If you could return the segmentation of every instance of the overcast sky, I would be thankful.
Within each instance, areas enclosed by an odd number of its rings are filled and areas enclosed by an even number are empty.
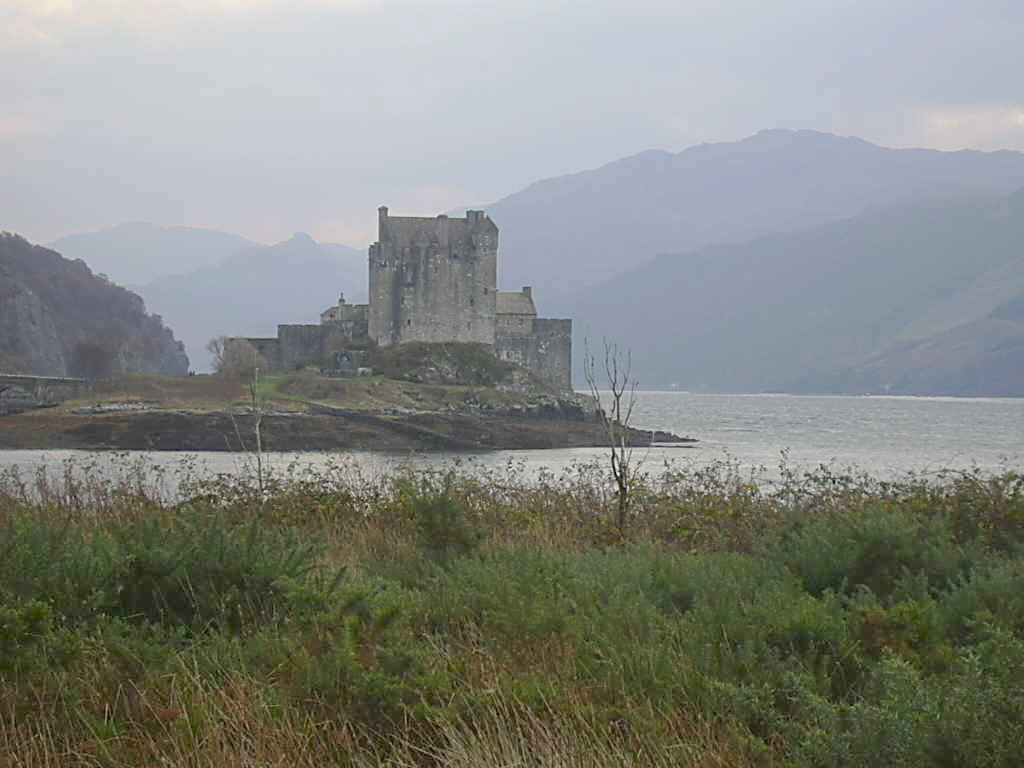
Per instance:
[[[676,151],[694,143],[736,139],[768,127],[815,128],[895,146],[1024,148],[1024,2],[1016,0],[501,0],[0,0],[0,227],[44,243],[65,234],[136,220],[218,228],[270,243],[301,229],[320,239],[364,246],[372,237],[380,203],[397,212],[425,214],[500,198],[540,178],[586,169],[651,147]]]

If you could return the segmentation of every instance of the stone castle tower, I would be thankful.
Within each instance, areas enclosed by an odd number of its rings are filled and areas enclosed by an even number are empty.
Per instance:
[[[386,206],[378,210],[379,224],[378,241],[369,248],[369,337],[382,346],[412,341],[495,343],[497,298],[496,293],[498,230],[492,220],[481,211],[467,211],[466,218],[432,217],[391,217]]]

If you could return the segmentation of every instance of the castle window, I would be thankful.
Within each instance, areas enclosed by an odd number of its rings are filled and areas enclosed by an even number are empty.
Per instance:
[[[407,319],[407,327],[411,327],[411,319]]]
[[[472,298],[470,300],[470,306],[473,307],[475,306],[475,300],[476,299]]]

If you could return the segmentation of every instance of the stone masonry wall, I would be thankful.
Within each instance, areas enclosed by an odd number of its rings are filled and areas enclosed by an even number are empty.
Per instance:
[[[468,211],[465,219],[404,217],[389,217],[386,207],[379,210],[379,240],[369,250],[369,336],[382,346],[411,341],[495,343],[495,324],[498,229],[482,212]]]
[[[571,347],[572,343],[572,321],[565,319],[552,319],[536,318],[534,322],[533,333],[529,335],[509,334],[499,334],[495,340],[495,354],[500,359],[523,366],[545,381],[557,387],[568,390],[572,388]]]
[[[280,367],[284,370],[291,370],[319,363],[336,348],[342,348],[347,340],[341,328],[333,325],[278,325],[278,339],[281,352],[280,359]]]
[[[341,321],[317,325],[307,324],[279,325],[277,338],[229,338],[228,343],[248,343],[266,360],[269,371],[293,370],[310,365],[319,365],[331,354],[350,346],[353,340],[365,344],[365,335],[366,305],[355,305],[348,308]]]
[[[240,340],[249,343],[266,362],[270,370],[276,370],[281,368],[281,355],[279,342],[277,338],[249,338]]]
[[[368,322],[369,314],[367,305],[342,305],[338,307],[337,319],[333,322],[340,330],[341,334],[352,340],[363,341],[368,338]]]
[[[525,314],[498,314],[496,322],[496,336],[528,336],[533,334],[535,318],[533,316]]]

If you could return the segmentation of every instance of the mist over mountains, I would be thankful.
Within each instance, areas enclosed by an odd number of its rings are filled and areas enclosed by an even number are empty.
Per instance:
[[[194,370],[208,371],[211,359],[205,345],[215,336],[275,336],[278,323],[316,323],[323,308],[336,302],[342,290],[350,301],[366,301],[366,260],[363,252],[346,246],[317,242],[302,232],[276,245],[261,245],[235,235],[212,230],[134,223],[62,238],[52,246],[69,258],[81,259],[116,282],[132,285],[151,311],[161,316],[185,345]]]
[[[946,152],[916,149],[888,149],[857,139],[805,130],[766,130],[741,141],[698,145],[676,153],[648,151],[584,172],[540,181],[485,207],[501,230],[500,282],[504,285],[543,285],[548,296],[563,296],[667,253],[676,253],[718,243],[743,241],[775,232],[796,231],[858,214],[869,208],[887,206],[930,196],[944,196],[985,191],[1009,193],[1024,186],[1024,154],[1015,152]]]
[[[103,274],[116,283],[133,287],[140,286],[167,275],[184,273],[217,265],[226,258],[258,244],[239,236],[207,229],[180,227],[165,227],[143,222],[131,222],[93,232],[69,235],[52,243],[48,246],[70,259],[80,259],[86,262],[95,273]]]
[[[1024,153],[886,149],[861,140],[808,131],[769,130],[737,142],[699,145],[677,153],[647,151],[589,171],[540,181],[485,208],[500,228],[499,281],[503,289],[533,284],[542,315],[574,317],[578,354],[585,334],[598,343],[604,335],[632,351],[637,376],[645,386],[673,385],[693,390],[1024,394],[1020,300],[1024,287]],[[197,369],[207,367],[206,341],[214,335],[273,335],[278,323],[313,322],[342,289],[351,301],[365,301],[366,261],[363,249],[321,244],[301,235],[274,246],[261,246],[225,233],[128,225],[59,241],[69,257],[81,257],[113,279],[129,283],[145,278],[137,290],[185,343]]]
[[[318,323],[320,312],[337,301],[342,290],[349,302],[366,301],[366,257],[363,252],[344,246],[317,242],[300,232],[288,240],[272,246],[255,246],[234,254],[215,266],[183,274],[162,277],[138,288],[149,308],[163,317],[185,344],[194,368],[209,371],[210,356],[206,349],[207,341],[216,336],[275,336],[278,323]]]
[[[684,254],[665,256],[572,297],[580,332],[589,329],[591,339],[610,338],[632,351],[635,368],[644,382],[715,391],[788,391],[925,394],[1008,394],[1024,392],[1024,325],[1019,307],[1024,299],[1024,192],[1009,196],[921,202],[877,210],[798,233],[770,235],[743,243],[717,245]]]

